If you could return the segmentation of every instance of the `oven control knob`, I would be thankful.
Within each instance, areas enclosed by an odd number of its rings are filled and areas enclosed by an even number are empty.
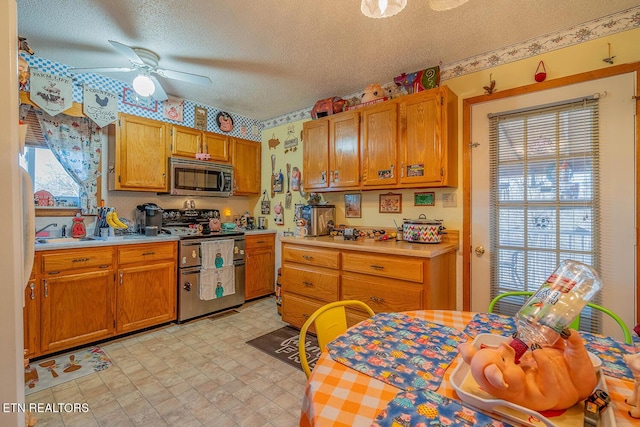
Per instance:
[[[186,282],[183,284],[183,288],[187,291],[191,291],[192,284],[190,282]]]

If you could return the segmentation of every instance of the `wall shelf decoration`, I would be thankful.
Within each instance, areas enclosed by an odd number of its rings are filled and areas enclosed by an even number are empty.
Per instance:
[[[361,218],[362,215],[361,210],[361,197],[362,197],[361,193],[353,193],[351,194],[345,194],[344,199],[345,197],[345,218]]]
[[[414,206],[435,206],[435,192],[415,192],[414,195]]]

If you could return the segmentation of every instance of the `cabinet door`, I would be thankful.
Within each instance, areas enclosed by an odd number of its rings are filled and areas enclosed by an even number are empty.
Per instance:
[[[303,149],[304,149],[303,156],[304,185],[304,190],[317,189],[326,189],[329,185],[329,121],[325,118],[303,123],[304,140]]]
[[[221,162],[228,162],[229,158],[229,139],[227,136],[208,132],[203,132],[203,145],[204,143],[203,151],[211,156],[211,160],[215,160]]]
[[[41,352],[52,352],[107,338],[113,335],[114,330],[113,311],[113,293],[114,279],[112,270],[74,274],[52,278],[43,279],[41,293]]]
[[[117,325],[117,333],[127,332],[171,321],[176,319],[176,299],[177,287],[175,262],[164,262],[123,268],[119,269],[116,289],[117,311],[116,315]]]
[[[273,247],[266,248],[266,247],[247,250],[245,261],[245,299],[250,299],[274,293],[275,261],[275,253]]]
[[[165,126],[163,122],[121,114],[118,123],[118,129],[115,148],[115,182],[112,189],[121,190],[160,192],[167,191],[167,183],[166,174],[168,165],[166,149],[165,132]]]
[[[360,184],[360,143],[359,121],[360,117],[358,112],[346,113],[330,118],[330,152],[329,165],[330,169],[329,176],[330,182],[329,186],[335,188],[356,187]]]
[[[195,129],[173,125],[170,132],[171,140],[171,154],[177,156],[183,156],[191,158],[195,158],[195,154],[203,152],[202,149],[202,131]]]
[[[232,162],[234,169],[234,178],[235,182],[234,195],[260,194],[261,186],[261,145],[256,142],[234,138],[232,148]]]
[[[400,178],[400,183],[412,184],[416,183],[433,184],[439,185],[442,181],[444,174],[442,136],[442,118],[441,97],[438,90],[424,91],[419,95],[408,97],[400,103],[400,168],[399,172]]]
[[[397,184],[397,173],[396,169],[397,155],[397,103],[389,102],[376,107],[364,110],[362,114],[362,136],[363,158],[363,169],[362,186],[387,186]]]

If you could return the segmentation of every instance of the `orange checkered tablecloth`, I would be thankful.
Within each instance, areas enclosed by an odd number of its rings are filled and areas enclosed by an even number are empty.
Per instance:
[[[343,426],[348,427],[369,426],[376,417],[396,395],[401,390],[395,387],[356,371],[331,359],[328,353],[324,351],[316,364],[306,385],[299,426]],[[606,377],[607,388],[612,401],[617,427],[628,427],[640,425],[640,421],[632,419],[626,412],[631,408],[623,402],[625,398],[631,395],[633,382],[610,377]],[[407,315],[463,330],[476,313],[471,312],[440,310],[425,310],[402,313]],[[459,399],[449,382],[449,377],[459,360],[458,356],[446,371],[442,382],[437,392],[452,398]]]

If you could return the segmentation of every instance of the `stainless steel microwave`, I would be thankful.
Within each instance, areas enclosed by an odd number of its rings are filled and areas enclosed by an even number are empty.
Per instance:
[[[231,165],[228,165],[209,162],[174,158],[169,158],[169,194],[177,196],[201,196],[228,197],[231,195],[233,186],[233,169]]]

